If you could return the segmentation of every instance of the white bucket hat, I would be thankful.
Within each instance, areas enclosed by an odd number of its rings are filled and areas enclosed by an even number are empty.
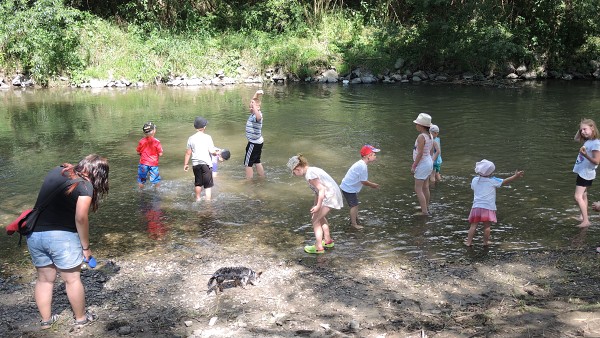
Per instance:
[[[495,170],[495,166],[493,162],[489,161],[490,160],[483,159],[482,161],[476,162],[475,171],[478,175],[484,176],[488,176],[492,174]]]
[[[415,123],[426,127],[430,127],[431,125],[431,121],[432,119],[430,115],[425,113],[420,113],[417,118],[417,119],[413,121]]]

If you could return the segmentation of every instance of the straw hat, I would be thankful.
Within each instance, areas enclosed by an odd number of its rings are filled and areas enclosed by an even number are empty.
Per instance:
[[[413,122],[422,126],[429,127],[431,126],[431,121],[432,119],[430,115],[425,113],[420,113],[417,118],[417,119],[413,121]]]

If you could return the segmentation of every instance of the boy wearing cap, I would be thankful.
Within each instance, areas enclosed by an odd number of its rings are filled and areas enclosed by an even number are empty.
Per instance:
[[[189,166],[189,160],[192,159],[192,167],[195,179],[194,186],[196,201],[200,201],[202,189],[204,187],[206,200],[211,200],[211,189],[213,185],[212,166],[212,156],[218,154],[218,149],[215,147],[211,136],[205,133],[205,129],[208,122],[204,117],[195,117],[194,126],[197,132],[188,138],[186,151],[184,159],[184,171],[188,172]]]
[[[367,165],[376,160],[376,153],[381,150],[369,145],[365,145],[360,149],[361,158],[350,167],[340,185],[340,188],[350,208],[350,213],[351,225],[355,228],[361,229],[363,227],[358,224],[358,194],[364,185],[375,189],[379,188],[379,184],[372,182],[368,180],[368,170]]]
[[[150,181],[156,188],[161,180],[159,172],[159,157],[163,155],[163,150],[160,141],[154,137],[156,130],[155,124],[151,122],[146,122],[142,129],[145,135],[139,142],[136,150],[140,157],[138,168],[138,175],[137,180],[139,188],[142,189],[147,180],[149,174]]]

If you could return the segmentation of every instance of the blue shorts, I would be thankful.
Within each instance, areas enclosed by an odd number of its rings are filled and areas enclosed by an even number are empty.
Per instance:
[[[149,175],[149,179],[152,184],[156,184],[160,182],[161,178],[159,174],[159,167],[157,166],[150,166],[142,164],[138,164],[138,175],[137,182],[141,184],[145,184],[147,180],[148,175]]]
[[[342,193],[346,200],[348,205],[351,207],[358,206],[359,202],[358,197],[358,193],[349,193],[342,190]]]
[[[82,248],[78,233],[58,230],[49,231],[33,232],[27,236],[27,244],[34,267],[45,267],[54,264],[58,269],[65,270],[71,269],[80,266],[84,259]]]

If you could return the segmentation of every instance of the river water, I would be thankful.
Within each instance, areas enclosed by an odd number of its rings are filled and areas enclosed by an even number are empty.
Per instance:
[[[600,120],[600,84],[596,82],[535,82],[514,89],[455,85],[310,85],[266,86],[263,102],[265,142],[262,159],[268,177],[245,181],[242,162],[246,142],[244,131],[249,99],[258,87],[248,86],[213,88],[155,88],[119,90],[33,90],[0,92],[0,224],[6,225],[34,201],[46,171],[63,162],[76,162],[88,153],[98,153],[110,159],[110,194],[91,218],[92,245],[106,257],[116,256],[145,247],[184,248],[191,245],[220,245],[242,250],[257,243],[269,243],[286,257],[304,257],[303,246],[314,241],[309,213],[314,196],[302,178],[292,177],[286,167],[287,159],[301,151],[312,165],[323,169],[339,182],[358,157],[361,145],[368,143],[382,149],[376,162],[369,165],[369,179],[381,185],[379,190],[364,188],[359,195],[362,231],[349,228],[348,208],[331,212],[329,218],[336,247],[327,254],[382,259],[400,256],[452,259],[466,255],[491,255],[569,247],[594,247],[600,243],[600,216],[592,215],[592,227],[582,230],[576,227],[578,210],[573,199],[575,176],[571,171],[580,145],[572,140],[582,116]],[[492,246],[483,250],[479,231],[472,249],[462,245],[468,229],[467,218],[472,202],[471,182],[475,162],[484,158],[495,161],[497,177],[508,177],[517,169],[525,170],[525,177],[497,191],[498,224],[492,227]],[[431,217],[425,218],[414,215],[419,211],[410,171],[413,144],[417,134],[413,122],[419,112],[429,112],[441,130],[443,182],[432,188]],[[193,202],[193,174],[182,170],[187,138],[194,133],[193,122],[195,115],[209,119],[207,130],[218,147],[231,149],[231,160],[221,163],[211,202]],[[163,143],[164,155],[160,161],[161,187],[139,191],[135,182],[138,159],[135,149],[146,120],[158,125],[156,136]],[[15,256],[16,237],[0,236],[0,258],[4,264],[19,264],[27,262],[26,250]],[[590,188],[590,200],[600,200],[600,187]]]

